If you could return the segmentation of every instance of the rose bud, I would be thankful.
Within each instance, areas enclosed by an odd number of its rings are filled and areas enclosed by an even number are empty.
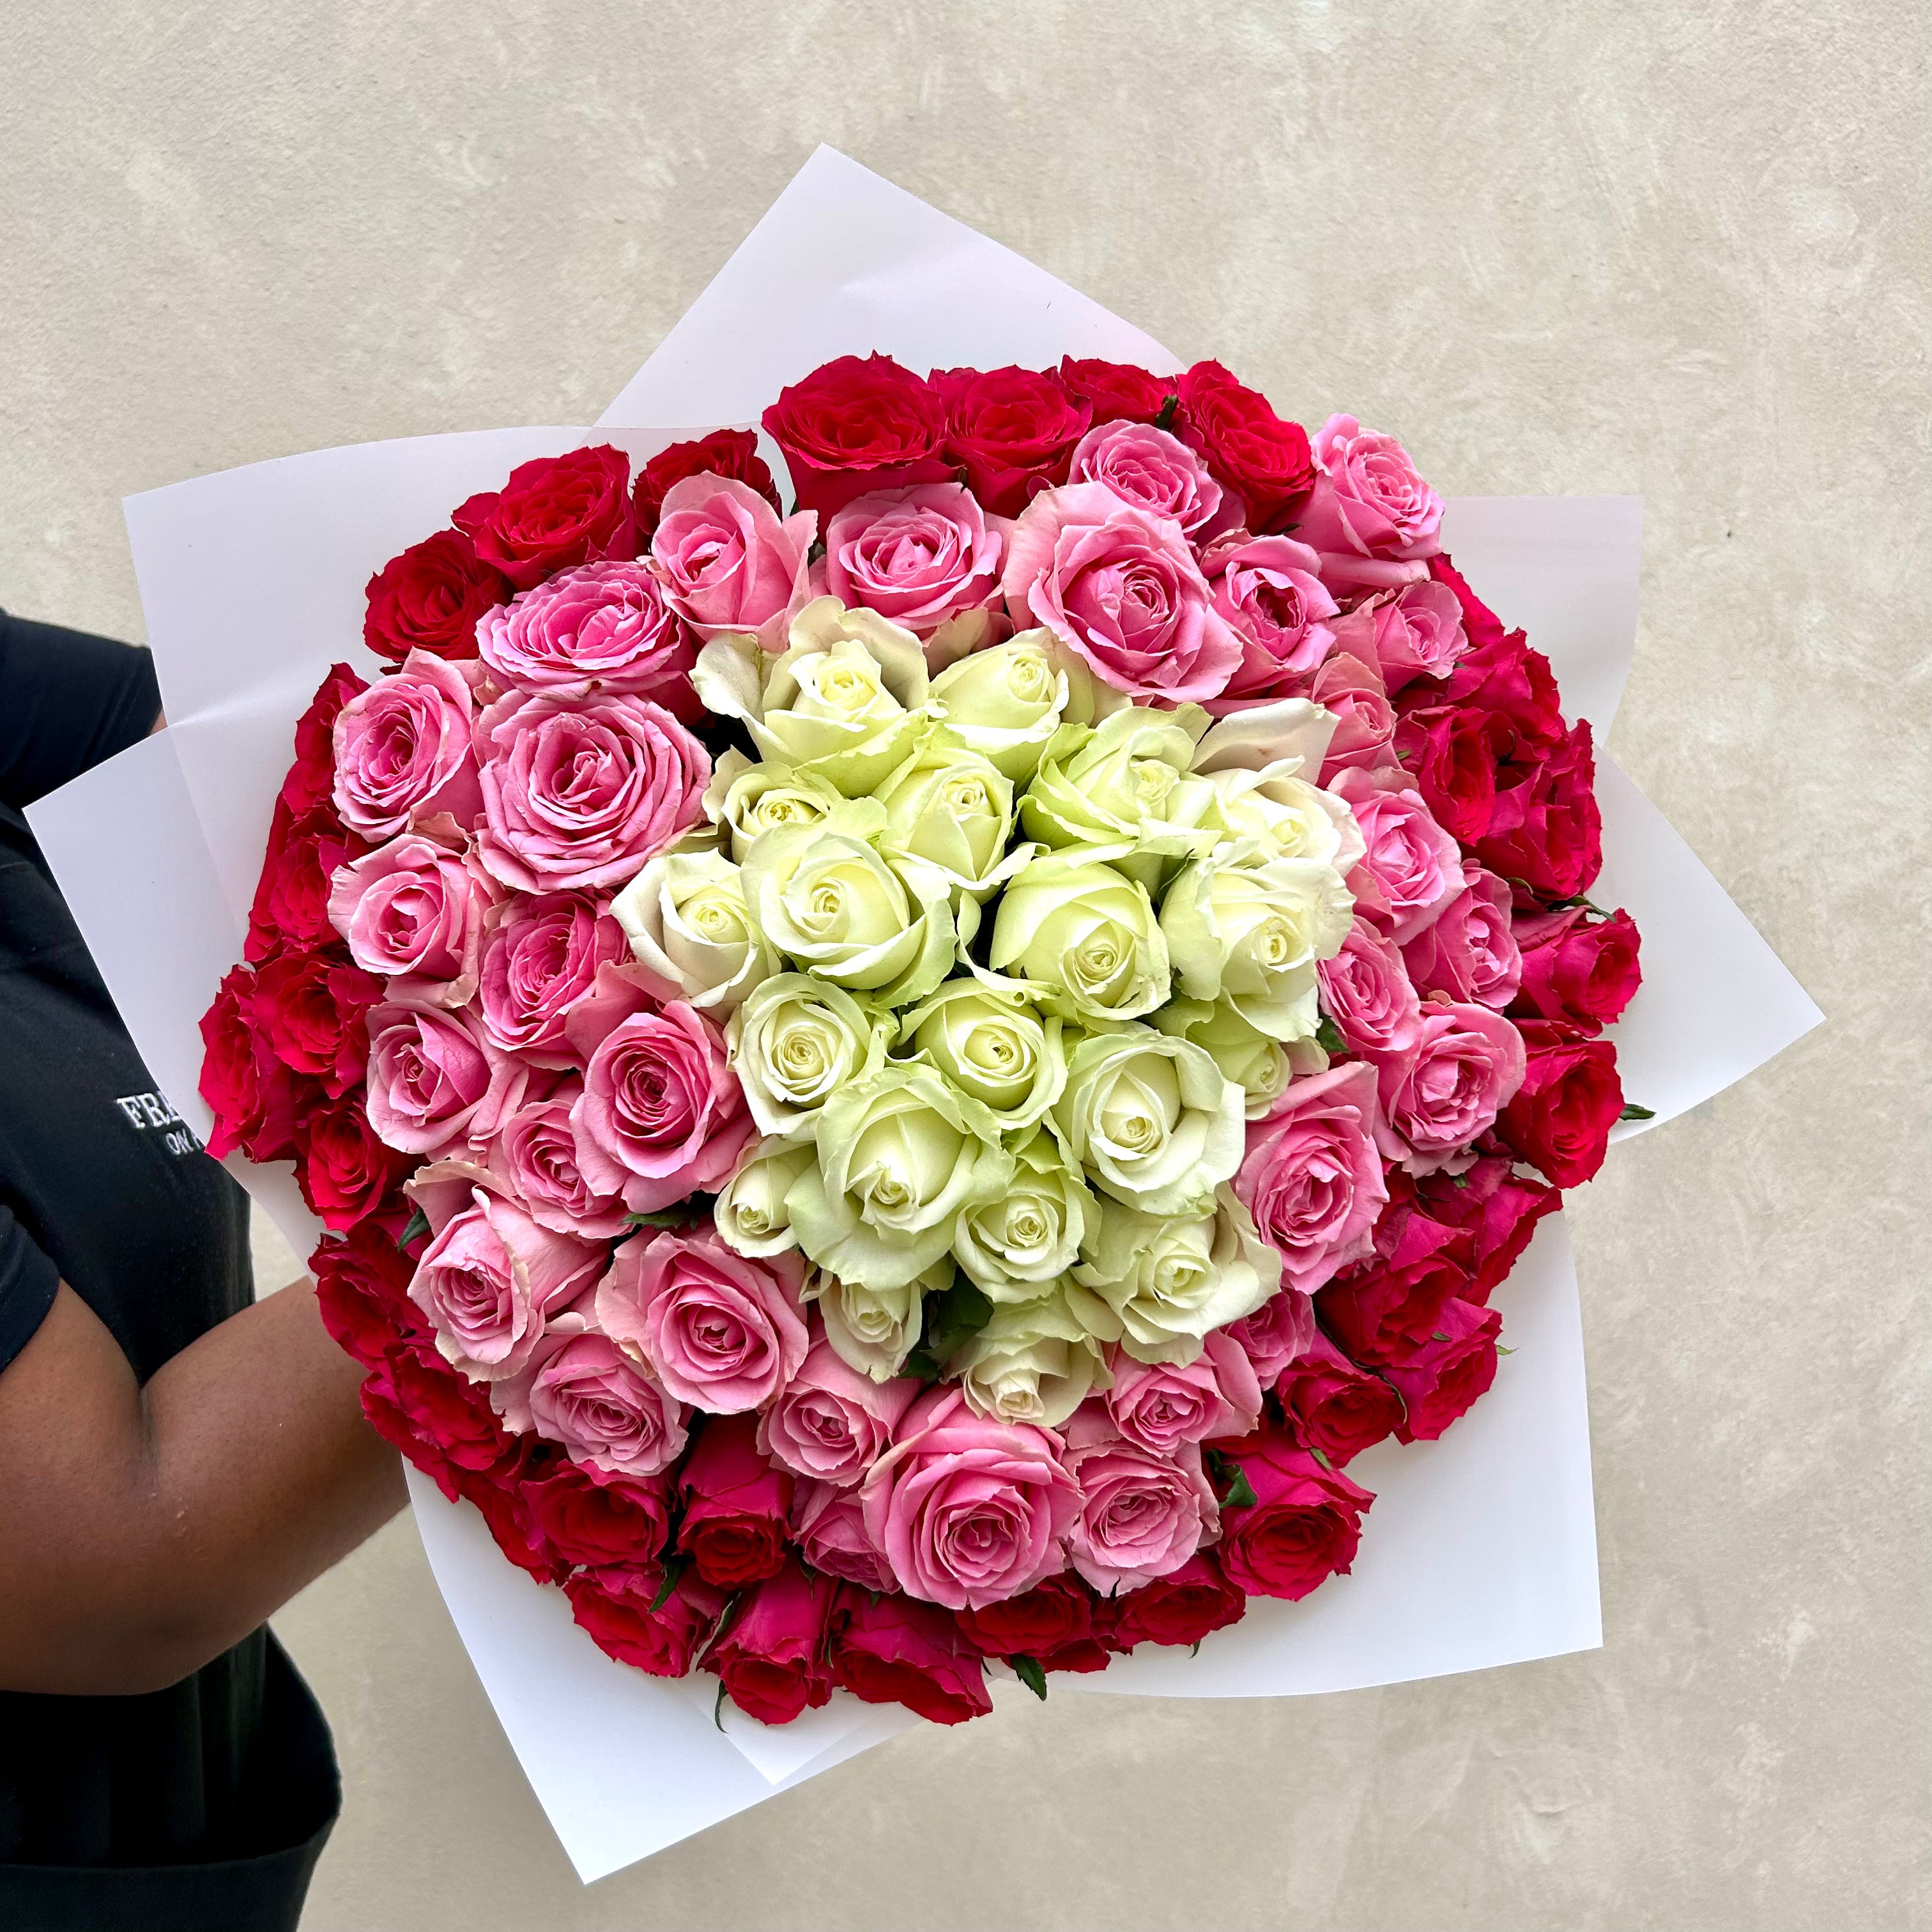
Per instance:
[[[767,1725],[790,1723],[806,1708],[820,1707],[829,1701],[832,1682],[826,1648],[827,1620],[839,1584],[830,1576],[807,1576],[796,1560],[788,1558],[778,1572],[746,1592],[704,1658],[704,1667],[718,1674],[732,1700],[747,1714]]]

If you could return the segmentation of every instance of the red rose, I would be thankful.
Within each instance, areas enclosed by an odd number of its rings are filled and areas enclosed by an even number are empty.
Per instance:
[[[1336,1468],[1397,1430],[1402,1423],[1402,1402],[1386,1381],[1358,1367],[1319,1331],[1308,1350],[1283,1370],[1275,1386],[1291,1436],[1304,1447],[1321,1451]]]
[[[648,460],[633,484],[632,502],[640,550],[656,531],[666,493],[676,483],[696,475],[711,474],[743,482],[766,499],[776,512],[782,508],[776,484],[767,466],[757,454],[757,436],[749,430],[720,429],[698,440],[673,443]]]
[[[1217,479],[1239,494],[1246,508],[1246,526],[1256,536],[1287,530],[1313,488],[1316,472],[1307,434],[1300,424],[1280,418],[1263,396],[1240,384],[1222,364],[1209,360],[1196,364],[1176,380],[1180,404],[1174,428],[1184,441],[1203,454]]]
[[[1580,906],[1516,919],[1512,928],[1522,954],[1522,977],[1511,1013],[1567,1022],[1586,1032],[1596,1032],[1618,1018],[1641,983],[1639,930],[1624,910],[1592,916],[1592,909]]]
[[[293,1071],[317,1078],[329,1096],[338,1096],[362,1080],[368,1055],[367,1012],[382,997],[383,982],[333,952],[292,951],[268,961],[256,975],[254,993],[256,1015],[273,1052]]]
[[[1442,1226],[1393,1202],[1376,1225],[1377,1258],[1318,1292],[1316,1311],[1323,1326],[1348,1356],[1358,1364],[1378,1366],[1411,1355],[1436,1326],[1442,1305],[1460,1294],[1468,1279],[1462,1258],[1469,1244],[1458,1230]]]
[[[582,1467],[548,1444],[531,1454],[518,1481],[520,1492],[530,1509],[537,1537],[564,1569],[644,1564],[658,1559],[669,1534],[670,1502],[667,1480],[610,1475]]]
[[[472,495],[452,514],[452,521],[472,541],[478,561],[498,569],[518,590],[528,590],[560,570],[608,558],[632,559],[638,550],[629,491],[630,464],[623,451],[601,445],[526,462],[514,469],[501,491]]]
[[[1252,1504],[1222,1508],[1220,1562],[1228,1580],[1249,1595],[1268,1595],[1295,1601],[1309,1594],[1332,1574],[1348,1573],[1358,1544],[1361,1516],[1373,1501],[1372,1495],[1336,1470],[1324,1469],[1312,1455],[1278,1430],[1266,1428],[1247,1438],[1214,1445],[1241,1468],[1256,1499]]]
[[[663,1588],[664,1570],[656,1563],[577,1571],[563,1583],[575,1620],[608,1655],[653,1675],[675,1678],[686,1675],[725,1606],[725,1595],[690,1569],[682,1570],[656,1609],[652,1607]]]
[[[964,469],[968,485],[986,512],[1016,518],[1040,490],[1066,482],[1073,448],[1090,425],[1090,408],[1068,391],[1055,374],[1010,366],[983,372],[966,369],[934,372],[931,380],[948,413],[945,454]]]
[[[333,1100],[320,1100],[297,1114],[295,1132],[297,1178],[304,1198],[331,1231],[344,1232],[374,1212],[414,1164],[414,1157],[386,1147],[369,1126],[359,1088]]]
[[[751,1412],[707,1418],[680,1475],[680,1487],[686,1504],[677,1543],[708,1582],[734,1589],[775,1574],[784,1559],[787,1517],[792,1498],[794,1478],[761,1456],[755,1444],[758,1416]]]
[[[1610,1130],[1622,1115],[1624,1102],[1613,1047],[1608,1042],[1558,1021],[1525,1021],[1520,1026],[1527,1053],[1524,1082],[1498,1120],[1497,1132],[1502,1140],[1560,1188],[1578,1186],[1593,1177],[1605,1157]]]
[[[1448,586],[1460,606],[1468,649],[1479,652],[1500,644],[1504,632],[1500,620],[1475,596],[1448,554],[1438,552],[1426,560],[1431,579]]]
[[[1090,1638],[1094,1630],[1093,1594],[1076,1575],[1065,1573],[1048,1577],[1024,1593],[976,1610],[964,1609],[956,1613],[960,1629],[969,1642],[986,1655],[1000,1657],[1021,1654],[1036,1658]]]
[[[818,512],[822,530],[826,518],[852,499],[869,492],[917,483],[953,480],[955,468],[942,455],[946,415],[940,398],[926,382],[882,354],[862,358],[848,356],[827,362],[782,392],[762,416],[763,426],[784,454],[799,507]]]
[[[454,1500],[459,1492],[458,1472],[487,1470],[502,1454],[511,1442],[489,1405],[486,1385],[472,1384],[431,1352],[411,1343],[393,1349],[380,1367],[364,1379],[362,1391],[362,1407],[372,1426]]]
[[[899,1703],[930,1721],[952,1725],[986,1713],[992,1708],[981,1658],[962,1637],[952,1617],[941,1608],[896,1594],[878,1596],[849,1583],[841,1584],[831,1617],[832,1638],[830,1659],[834,1682],[868,1703]]]
[[[704,1667],[717,1673],[733,1701],[748,1715],[766,1724],[788,1724],[807,1708],[822,1707],[829,1700],[832,1683],[826,1646],[827,1619],[838,1586],[836,1580],[819,1574],[808,1578],[796,1560],[788,1559],[776,1574],[753,1587],[743,1598],[704,1659]]]
[[[445,659],[476,657],[476,623],[488,611],[508,602],[513,592],[510,582],[494,564],[480,560],[470,537],[459,530],[443,530],[403,551],[369,579],[365,591],[364,643],[377,656],[399,664],[415,649]]]
[[[308,949],[331,942],[336,936],[326,915],[329,879],[338,866],[369,850],[367,843],[342,826],[329,808],[319,808],[298,816],[279,798],[273,809],[268,843],[251,910],[244,952],[250,963],[259,964],[282,948]]]
[[[1402,1400],[1403,1415],[1395,1431],[1402,1442],[1436,1439],[1490,1388],[1496,1372],[1500,1314],[1466,1300],[1455,1300],[1444,1308],[1438,1328],[1424,1347],[1404,1364],[1387,1370],[1388,1378]]]
[[[1460,1298],[1483,1306],[1526,1248],[1540,1220],[1562,1206],[1562,1194],[1534,1174],[1516,1173],[1514,1162],[1505,1156],[1483,1158],[1462,1175],[1436,1174],[1413,1184],[1415,1210],[1442,1225],[1461,1229],[1472,1244],[1466,1259],[1471,1274]]]
[[[1202,1550],[1176,1570],[1146,1584],[1119,1599],[1114,1606],[1113,1639],[1119,1650],[1130,1650],[1144,1641],[1167,1646],[1196,1644],[1210,1632],[1238,1622],[1246,1612],[1246,1594],[1228,1581],[1214,1552]]]
[[[367,1368],[379,1368],[391,1351],[406,1342],[428,1342],[430,1334],[406,1292],[413,1274],[413,1264],[396,1246],[392,1233],[374,1220],[363,1220],[342,1239],[320,1242],[308,1264],[316,1284],[318,1309],[325,1327],[338,1346]]]
[[[1118,419],[1154,424],[1178,400],[1178,378],[1156,376],[1138,368],[1097,359],[1064,358],[1058,372],[1063,386],[1072,395],[1089,406],[1091,423],[1095,428]]]
[[[501,1554],[541,1582],[560,1582],[569,1570],[541,1536],[525,1486],[526,1474],[538,1445],[515,1446],[484,1471],[459,1471],[455,1476],[458,1494],[478,1508]]]
[[[256,976],[247,966],[236,966],[222,980],[215,998],[199,1023],[206,1050],[197,1087],[215,1117],[207,1144],[208,1152],[218,1160],[239,1146],[252,1159],[262,1162],[283,1158],[292,1151],[296,1101],[295,1076],[274,1054],[256,1012]]]
[[[280,789],[280,797],[292,818],[299,818],[332,803],[334,771],[333,728],[335,718],[349,700],[368,688],[367,683],[346,664],[337,664],[330,668],[307,710],[298,720],[294,730],[295,758]]]
[[[1522,891],[1546,901],[1574,898],[1587,890],[1601,868],[1601,820],[1594,791],[1594,766],[1591,728],[1587,720],[1578,722],[1550,753],[1525,791],[1519,822],[1507,831],[1497,826],[1476,848],[1479,861]]]
[[[1396,718],[1394,741],[1396,756],[1439,824],[1466,845],[1480,838],[1490,830],[1496,793],[1498,765],[1514,738],[1507,720],[1477,706],[1444,706],[1403,712]]]
[[[1564,730],[1558,687],[1547,657],[1528,647],[1523,632],[1501,632],[1499,626],[1479,644],[1472,634],[1471,644],[1442,682],[1411,686],[1406,694],[1414,708],[1467,706],[1504,716],[1526,745],[1544,748],[1556,744]]]

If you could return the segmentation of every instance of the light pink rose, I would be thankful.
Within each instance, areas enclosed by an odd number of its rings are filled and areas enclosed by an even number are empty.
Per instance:
[[[732,1414],[757,1409],[778,1397],[796,1375],[807,1352],[808,1336],[798,1298],[803,1264],[795,1253],[757,1259],[737,1256],[708,1226],[700,1231],[644,1232],[620,1246],[596,1297],[598,1325],[639,1359],[649,1364],[671,1394],[712,1414]]]
[[[1198,455],[1178,438],[1150,424],[1118,419],[1089,430],[1074,448],[1069,482],[1104,484],[1124,502],[1155,515],[1177,521],[1186,536],[1198,542],[1211,528],[1234,519],[1222,516],[1224,493]]]
[[[1318,560],[1305,545],[1283,536],[1254,538],[1238,532],[1210,546],[1202,559],[1216,608],[1240,640],[1242,657],[1220,698],[1209,700],[1208,708],[1217,715],[1306,692],[1308,678],[1326,659],[1335,637],[1327,620],[1334,616],[1338,606],[1316,574]]]
[[[1198,1444],[1184,1442],[1169,1456],[1156,1453],[1115,1432],[1106,1410],[1090,1402],[1069,1420],[1064,1465],[1078,1487],[1079,1506],[1066,1540],[1072,1567],[1102,1595],[1130,1592],[1180,1568],[1202,1546],[1219,1539],[1220,1524],[1217,1502],[1204,1471]]]
[[[1178,524],[1126,504],[1104,484],[1083,482],[1046,491],[1029,504],[1013,528],[1001,585],[1009,610],[1017,626],[1044,625],[1084,661],[1106,683],[1142,698],[1172,704],[1219,696],[1240,658],[1240,642],[1213,604],[1204,580]]]
[[[480,939],[485,912],[496,902],[497,889],[463,850],[416,833],[405,833],[337,869],[330,881],[327,915],[358,967],[391,980],[390,998],[418,997],[431,1004],[458,1007],[469,1000],[477,988]]]
[[[1140,1363],[1117,1348],[1109,1351],[1113,1384],[1102,1399],[1106,1412],[1119,1434],[1155,1454],[1172,1456],[1181,1444],[1245,1436],[1258,1425],[1264,1400],[1261,1386],[1246,1354],[1229,1334],[1217,1330],[1208,1334],[1202,1353],[1187,1365]]]
[[[525,1096],[531,1071],[525,1064],[501,1052],[483,1036],[471,1012],[441,1011],[427,1004],[388,1002],[371,1009],[368,1018],[369,1047],[365,1106],[368,1123],[384,1144],[406,1153],[431,1156],[488,1142]]]
[[[684,478],[668,490],[651,547],[651,566],[672,608],[704,640],[728,631],[752,631],[767,652],[784,649],[785,631],[808,598],[808,556],[817,533],[817,512],[805,510],[782,521],[764,497],[744,482],[706,473]]]
[[[395,674],[380,679],[344,705],[332,725],[334,803],[343,821],[366,838],[377,842],[441,812],[448,812],[465,831],[472,826],[483,806],[471,729],[475,709],[470,680],[481,668],[451,663],[419,650],[412,650]]]
[[[585,1180],[578,1162],[576,1136],[571,1124],[571,1111],[582,1091],[581,1081],[571,1078],[560,1083],[546,1099],[526,1102],[505,1120],[490,1148],[489,1162],[541,1224],[560,1232],[609,1240],[622,1234],[629,1226],[627,1210],[620,1196],[599,1193]]]
[[[1323,1286],[1340,1269],[1372,1252],[1374,1224],[1388,1197],[1377,1143],[1377,1076],[1373,1064],[1356,1060],[1292,1083],[1268,1120],[1250,1126],[1245,1157],[1232,1184],[1238,1197],[1248,1207],[1258,1232],[1282,1254],[1284,1282],[1307,1294]]]
[[[492,1381],[514,1374],[526,1364],[549,1318],[569,1308],[590,1291],[604,1260],[604,1248],[544,1228],[490,1184],[467,1184],[468,1204],[448,1213],[463,1192],[464,1178],[436,1186],[433,1172],[430,1185],[409,1189],[430,1220],[434,1237],[422,1256],[407,1292],[434,1328],[438,1351],[472,1381]]]
[[[1405,946],[1402,956],[1416,988],[1454,1000],[1471,1001],[1502,1011],[1514,1000],[1522,979],[1522,958],[1512,926],[1512,892],[1502,880],[1471,861],[1463,866],[1464,890],[1450,900],[1432,924]]]
[[[1335,650],[1378,666],[1388,692],[1394,693],[1421,676],[1441,680],[1449,674],[1466,646],[1460,604],[1448,585],[1430,580],[1406,585],[1398,592],[1371,596],[1336,622],[1334,627]]]
[[[868,1535],[858,1491],[808,1479],[800,1479],[795,1485],[789,1522],[804,1560],[815,1570],[856,1582],[866,1589],[884,1594],[897,1587],[885,1556]]]
[[[1343,771],[1354,768],[1373,770],[1396,764],[1391,747],[1396,722],[1376,666],[1352,656],[1338,653],[1326,659],[1307,688],[1307,694],[1339,719],[1320,768],[1319,782],[1328,786]]]
[[[1337,954],[1316,964],[1320,1004],[1352,1052],[1380,1054],[1403,1052],[1414,1046],[1420,1026],[1419,1000],[1400,951],[1358,912]]]
[[[822,1336],[814,1342],[784,1391],[760,1416],[757,1441],[760,1452],[802,1476],[842,1487],[856,1484],[889,1445],[892,1432],[922,1386],[915,1378],[902,1377],[880,1384],[849,1367]]]
[[[1078,1492],[1060,1460],[1060,1442],[1050,1431],[1030,1425],[1002,1424],[974,1414],[956,1384],[940,1384],[918,1399],[902,1420],[896,1444],[873,1466],[860,1490],[868,1534],[886,1556],[898,1586],[910,1595],[952,1609],[979,1608],[1022,1592],[1065,1567],[1064,1542],[1078,1508]]]
[[[591,991],[599,966],[628,958],[629,949],[620,926],[586,894],[566,893],[514,898],[499,910],[484,937],[481,957],[478,1004],[484,1034],[502,1049],[526,1055],[538,1065],[560,1066],[578,1064],[565,1035],[565,1022],[573,1006]]]
[[[1442,498],[1418,476],[1403,448],[1394,438],[1363,429],[1354,417],[1338,414],[1330,418],[1313,440],[1313,454],[1322,472],[1301,514],[1296,533],[1322,554],[1323,579],[1336,592],[1392,588],[1427,577],[1426,557],[1441,550],[1438,530],[1444,507]]]
[[[1347,878],[1359,914],[1399,946],[1406,944],[1426,928],[1463,888],[1461,851],[1454,838],[1436,822],[1421,796],[1400,774],[1378,778],[1358,770],[1345,772],[1328,788],[1349,804],[1365,844],[1365,855]]]
[[[478,838],[482,863],[502,883],[528,893],[626,884],[651,856],[698,822],[712,766],[704,748],[661,706],[634,695],[570,698],[511,693],[487,707],[476,723],[485,824]]]
[[[666,604],[662,586],[646,562],[612,560],[567,569],[488,612],[478,621],[476,635],[480,656],[502,684],[533,694],[584,697],[601,690],[650,698],[687,722],[696,722],[700,712],[688,675],[695,660],[696,644],[687,626]]]
[[[947,661],[990,641],[1006,527],[1003,520],[988,518],[970,491],[956,483],[933,483],[868,494],[854,499],[832,515],[826,527],[824,589],[849,608],[869,608],[914,633]]]
[[[508,1426],[518,1433],[530,1430],[563,1447],[573,1460],[598,1472],[632,1478],[650,1477],[671,1466],[688,1444],[689,1412],[651,1373],[609,1337],[589,1328],[579,1312],[561,1316],[536,1345],[527,1362],[517,1374],[491,1384],[490,1401]]]
[[[1251,1314],[1216,1332],[1232,1340],[1246,1355],[1261,1386],[1271,1386],[1286,1364],[1306,1351],[1315,1336],[1316,1328],[1312,1297],[1285,1286]]]
[[[1378,1073],[1381,1109],[1377,1132],[1384,1155],[1418,1174],[1460,1171],[1473,1161],[1469,1144],[1489,1129],[1522,1082],[1526,1059],[1522,1037],[1511,1022],[1482,1005],[1425,1000],[1418,1046],[1411,1053],[1383,1061]]]
[[[634,1212],[654,1212],[700,1190],[715,1190],[730,1176],[754,1129],[738,1079],[728,1068],[722,1035],[710,1021],[684,1002],[672,1002],[659,1010],[615,968],[600,968],[596,993],[574,1010],[566,1030],[573,1044],[586,1055],[584,1090],[572,1110],[580,1171],[599,1193],[621,1194]]]

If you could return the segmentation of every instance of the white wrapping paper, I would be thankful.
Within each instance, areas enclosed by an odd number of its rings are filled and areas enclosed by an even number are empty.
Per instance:
[[[332,662],[371,668],[359,645],[362,584],[388,558],[528,456],[570,448],[592,433],[554,428],[434,437],[321,452],[203,478],[128,500],[129,532],[171,728],[43,800],[28,815],[156,1083],[204,1134],[197,1022],[239,947],[294,722]],[[1557,1654],[1600,1642],[1580,1310],[1566,1228],[1552,1216],[1497,1297],[1511,1347],[1491,1393],[1438,1443],[1373,1450],[1350,1468],[1376,1495],[1354,1571],[1297,1606],[1263,1602],[1193,1656],[1151,1652],[1123,1660],[1078,1689],[1177,1695],[1276,1694],[1358,1687]],[[682,434],[755,418],[778,388],[834,354],[883,349],[916,367],[1054,362],[1064,352],[1175,366],[1160,346],[1041,272],[828,150],[821,149],[620,398],[595,434],[643,457]],[[796,1726],[770,1731],[730,1711],[714,1724],[712,1682],[666,1684],[607,1660],[570,1620],[566,1602],[505,1562],[476,1513],[412,1478],[418,1522],[438,1581],[494,1706],[568,1854],[586,1882],[820,1772],[915,1720],[844,1696]],[[1646,984],[1615,1036],[1629,1096],[1669,1118],[1736,1080],[1818,1022],[1818,1011],[1660,814],[1605,760],[1598,786],[1606,831],[1600,903],[1627,905],[1643,931]],[[1479,595],[1552,658],[1568,711],[1608,729],[1634,646],[1640,521],[1635,499],[1455,499],[1445,541]],[[319,1234],[288,1173],[233,1162],[242,1179],[302,1254]]]

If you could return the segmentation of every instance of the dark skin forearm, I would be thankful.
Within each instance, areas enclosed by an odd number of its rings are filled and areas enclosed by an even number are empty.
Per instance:
[[[357,1396],[362,1372],[323,1330],[311,1283],[304,1280],[226,1319],[165,1365],[142,1388],[107,1329],[64,1283],[42,1327],[0,1381],[0,1689],[80,1694],[140,1693],[176,1682],[230,1647],[387,1520],[405,1499],[399,1457],[366,1424]]]

